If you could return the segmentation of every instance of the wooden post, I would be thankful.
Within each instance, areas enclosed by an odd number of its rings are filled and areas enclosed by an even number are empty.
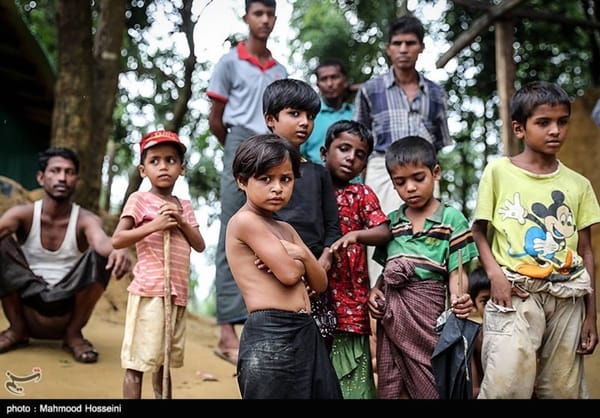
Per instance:
[[[170,269],[170,230],[165,230],[163,234],[164,269],[164,354],[162,388],[162,399],[171,399],[170,382],[170,362],[172,338],[172,305],[171,292]]]
[[[463,268],[462,253],[462,249],[458,249],[458,297],[462,296],[463,292]]]
[[[510,112],[510,100],[515,91],[514,87],[515,75],[515,66],[513,58],[514,24],[512,19],[505,15],[495,22],[495,45],[497,88],[499,99],[499,115],[502,122],[501,135],[503,147],[503,154],[506,156],[512,156],[520,153],[520,144],[514,136],[512,132],[512,124]]]

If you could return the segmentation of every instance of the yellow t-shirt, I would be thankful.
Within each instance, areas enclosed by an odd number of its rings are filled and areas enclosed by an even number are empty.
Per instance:
[[[513,165],[507,157],[501,157],[489,163],[485,168],[479,185],[474,219],[490,221],[489,240],[493,255],[500,266],[523,275],[557,281],[566,281],[578,276],[583,272],[583,261],[577,253],[578,231],[600,221],[600,207],[592,186],[588,179],[559,162],[558,168],[554,173],[542,175],[534,174]]]

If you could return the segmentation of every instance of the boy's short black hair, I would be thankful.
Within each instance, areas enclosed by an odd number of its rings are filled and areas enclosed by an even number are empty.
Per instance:
[[[564,105],[568,108],[569,116],[571,112],[571,102],[567,93],[557,84],[544,81],[534,81],[525,85],[514,94],[511,101],[511,120],[524,125],[535,109],[537,107],[541,105]]]
[[[274,10],[276,7],[276,1],[274,0],[245,0],[245,10],[247,13],[252,3],[257,3],[255,2],[261,3],[268,7],[272,7]]]
[[[411,15],[404,15],[393,21],[389,24],[388,29],[388,43],[390,43],[393,36],[397,34],[401,34],[412,33],[416,35],[420,43],[423,44],[424,38],[424,28],[422,22],[417,18]]]
[[[469,278],[469,294],[474,302],[479,292],[483,290],[489,290],[491,287],[491,283],[483,267],[478,266],[470,273]]]
[[[402,166],[410,164],[423,164],[432,171],[439,163],[434,145],[425,139],[418,136],[406,136],[392,143],[385,154],[385,160],[386,168],[389,173],[394,166]]]
[[[280,112],[286,108],[291,108],[303,111],[306,111],[314,116],[320,111],[321,105],[321,101],[318,94],[311,85],[301,80],[286,78],[275,81],[268,85],[263,94],[263,111],[264,115],[271,115],[277,118]]]
[[[271,168],[282,163],[284,161],[289,158],[291,162],[295,179],[300,177],[300,169],[301,157],[297,148],[293,146],[290,142],[279,136],[274,134],[262,134],[255,135],[243,141],[239,146],[236,151],[232,165],[232,171],[234,178],[238,178],[245,183],[252,177],[257,177],[265,173]]]
[[[78,156],[74,151],[69,148],[63,147],[49,147],[44,151],[40,152],[38,162],[39,171],[44,172],[47,167],[49,159],[57,156],[72,161],[74,165],[76,174],[80,173],[79,172],[80,162]]]
[[[351,120],[340,120],[333,123],[327,130],[325,137],[324,147],[328,150],[335,138],[337,138],[341,133],[345,132],[357,135],[362,141],[366,141],[368,146],[368,152],[367,156],[371,154],[373,150],[374,142],[372,133],[365,125],[360,122]]]

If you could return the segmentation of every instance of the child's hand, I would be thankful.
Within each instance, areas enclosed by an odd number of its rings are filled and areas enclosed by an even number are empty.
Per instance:
[[[112,273],[117,279],[121,279],[124,275],[131,272],[131,267],[132,263],[127,248],[113,250],[108,257],[108,261],[106,265],[106,269],[108,270],[112,269]]]
[[[159,213],[151,222],[155,228],[156,231],[162,231],[170,229],[178,226],[177,220],[168,213],[161,213],[159,210]]]
[[[254,262],[255,266],[260,270],[263,270],[267,272],[267,273],[271,273],[271,271],[268,267],[260,258],[256,257],[255,261]]]
[[[491,284],[490,291],[490,300],[495,304],[501,307],[512,308],[512,295],[516,296],[522,299],[526,299],[529,295],[528,293],[522,290],[517,286],[513,286],[509,280],[501,272],[501,276],[496,277],[489,275]]]
[[[313,297],[317,296],[317,292],[312,289],[308,284],[309,283],[304,282],[309,298],[315,298]]]
[[[595,349],[598,344],[598,337],[596,324],[596,320],[595,316],[593,317],[586,317],[583,323],[583,325],[580,338],[580,342],[575,352],[580,355],[592,355]]]
[[[166,215],[172,218],[175,222],[175,226],[181,226],[184,221],[182,217],[182,210],[177,204],[170,202],[164,202],[160,207],[158,213],[160,215]]]
[[[285,240],[281,239],[280,242],[283,245],[289,256],[295,259],[302,260],[304,256],[304,249],[300,246],[292,242]],[[271,269],[257,256],[254,262],[255,266],[260,270],[264,270],[268,273],[272,273]]]
[[[280,239],[280,242],[284,247],[290,257],[299,260],[303,260],[305,256],[305,251],[303,247],[292,242],[286,240]]]
[[[451,295],[451,306],[454,313],[458,318],[464,319],[468,318],[471,312],[473,307],[473,303],[469,294],[466,293],[458,297]]]
[[[318,263],[323,267],[326,272],[329,271],[332,265],[333,259],[333,255],[329,248],[325,248],[322,253],[318,260]]]
[[[356,239],[357,235],[356,231],[351,231],[338,240],[332,244],[330,248],[330,252],[337,254],[341,251],[343,251],[347,249],[349,245],[358,243]]]
[[[370,312],[374,319],[380,319],[384,316],[385,310],[385,303],[386,303],[384,294],[379,288],[375,287],[369,291],[368,305]]]

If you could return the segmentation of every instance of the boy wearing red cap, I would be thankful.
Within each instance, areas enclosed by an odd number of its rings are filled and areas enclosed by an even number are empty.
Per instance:
[[[135,244],[138,260],[134,268],[134,278],[128,288],[129,294],[121,358],[122,367],[126,369],[123,385],[124,398],[141,399],[143,372],[153,372],[153,387],[156,398],[163,393],[162,386],[164,368],[165,322],[164,318],[165,270],[169,271],[172,312],[171,324],[172,334],[170,352],[170,367],[183,367],[184,337],[191,247],[199,253],[206,248],[190,201],[179,198],[172,194],[177,178],[184,174],[185,166],[184,159],[186,148],[175,133],[168,131],[154,131],[143,137],[140,145],[141,161],[139,168],[142,178],[148,177],[152,186],[149,192],[135,192],[128,198],[112,238],[114,248],[124,248]],[[165,269],[164,235],[170,233],[169,266]],[[170,399],[170,387],[166,390]]]

